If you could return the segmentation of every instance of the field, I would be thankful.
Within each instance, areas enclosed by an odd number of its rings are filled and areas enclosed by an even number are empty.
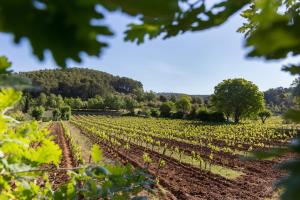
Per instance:
[[[157,179],[166,192],[160,199],[261,199],[270,198],[273,194],[272,183],[284,173],[273,168],[275,164],[290,157],[288,156],[265,160],[249,160],[252,150],[265,150],[274,146],[279,147],[287,143],[296,132],[291,126],[282,124],[277,121],[264,125],[257,123],[250,123],[235,125],[217,125],[201,124],[195,121],[147,118],[129,117],[87,116],[74,116],[70,122],[55,123],[50,126],[50,130],[58,136],[57,142],[63,150],[64,162],[62,167],[74,167],[81,163],[89,162],[89,147],[93,144],[98,144],[104,152],[105,159],[110,162],[130,163],[134,166],[144,168]]]

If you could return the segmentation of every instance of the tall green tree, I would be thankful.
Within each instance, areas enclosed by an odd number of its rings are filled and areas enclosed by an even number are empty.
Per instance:
[[[262,92],[260,92],[257,86],[251,82],[241,78],[239,79],[231,79],[225,80],[217,85],[215,88],[214,93],[212,97],[212,101],[217,110],[226,114],[226,116],[229,114],[233,116],[235,122],[238,123],[242,117],[248,117],[252,115],[257,114],[264,106],[264,97]]]
[[[175,104],[173,102],[169,101],[162,103],[160,107],[160,112],[162,117],[169,117],[171,116],[171,112],[174,110],[175,106]]]
[[[188,114],[191,110],[192,106],[191,102],[191,98],[187,96],[181,96],[176,102],[175,104],[177,111],[181,113]]]

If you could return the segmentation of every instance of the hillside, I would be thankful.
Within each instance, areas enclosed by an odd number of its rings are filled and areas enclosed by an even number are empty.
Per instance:
[[[38,92],[42,92],[48,94],[52,93],[57,95],[59,94],[65,97],[80,97],[83,99],[91,98],[97,95],[104,96],[108,94],[115,93],[122,93],[129,94],[138,89],[143,89],[143,86],[141,82],[125,77],[114,76],[108,73],[102,72],[101,71],[83,68],[71,68],[63,70],[61,69],[47,70],[43,70],[27,72],[22,72],[18,74],[24,77],[30,78],[35,86],[39,87]]]

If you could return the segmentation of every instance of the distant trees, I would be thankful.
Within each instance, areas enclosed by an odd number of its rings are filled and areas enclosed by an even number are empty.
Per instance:
[[[29,72],[25,72],[19,73],[20,76],[32,79],[33,84],[39,86],[42,92],[49,96],[51,94],[59,95],[63,95],[63,97],[75,98],[79,97],[83,100],[88,100],[86,99],[92,98],[98,95],[102,97],[112,94],[116,93],[129,94],[133,94],[137,90],[143,91],[143,87],[142,83],[129,78],[123,77],[114,76],[110,74],[96,70],[89,69],[83,68],[71,68],[63,70],[59,69],[51,70],[44,70]]]
[[[122,108],[124,104],[124,102],[122,98],[120,96],[116,95],[107,95],[109,96],[105,97],[104,104],[106,109],[107,108],[114,110],[118,110]]]
[[[191,98],[187,96],[182,96],[176,101],[175,105],[178,113],[179,112],[184,114],[188,114],[191,110],[192,106],[191,102]]]
[[[135,108],[138,106],[138,102],[134,99],[131,97],[128,97],[124,98],[124,108],[132,113],[134,113]]]
[[[34,119],[38,121],[42,119],[43,115],[45,110],[44,107],[40,106],[35,106],[31,111],[31,115]]]
[[[292,88],[294,87],[287,88],[279,87],[277,88],[273,88],[268,90],[264,92],[264,96],[266,103],[267,106],[270,111],[275,114],[282,114],[288,110],[288,108],[292,107],[293,105],[293,97],[297,95],[296,94],[295,92],[297,87]]]
[[[160,112],[162,117],[169,117],[171,116],[171,112],[174,110],[175,106],[175,104],[173,102],[169,101],[162,103],[160,107]]]
[[[262,92],[260,92],[257,86],[251,82],[244,79],[238,78],[240,79],[229,79],[225,80],[217,85],[215,89],[214,93],[212,97],[212,104],[216,107],[217,111],[222,112],[226,115],[228,121],[229,116],[233,117],[235,122],[238,123],[241,117],[248,117],[252,115],[257,114],[264,106],[264,97]]]
[[[61,119],[61,113],[60,109],[57,108],[53,110],[52,113],[52,119],[53,121],[57,121]]]
[[[102,97],[100,96],[96,96],[96,97],[88,99],[87,103],[87,107],[90,109],[103,109],[104,107],[104,101]]]
[[[61,115],[61,119],[64,120],[69,120],[71,116],[71,107],[69,106],[64,106],[60,108]]]

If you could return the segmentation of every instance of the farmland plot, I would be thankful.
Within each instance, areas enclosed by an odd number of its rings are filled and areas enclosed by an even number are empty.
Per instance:
[[[242,160],[240,156],[249,157],[252,150],[265,150],[274,146],[284,146],[296,133],[295,129],[288,129],[277,124],[270,124],[266,125],[256,124],[228,125],[211,125],[199,124],[193,121],[127,117],[81,116],[72,117],[71,123],[79,128],[84,135],[88,137],[95,143],[99,144],[111,159],[124,163],[128,162],[138,167],[144,167],[168,190],[179,199],[264,199],[272,195],[272,182],[284,174],[273,168],[274,164],[286,159],[287,157],[271,160]]]

